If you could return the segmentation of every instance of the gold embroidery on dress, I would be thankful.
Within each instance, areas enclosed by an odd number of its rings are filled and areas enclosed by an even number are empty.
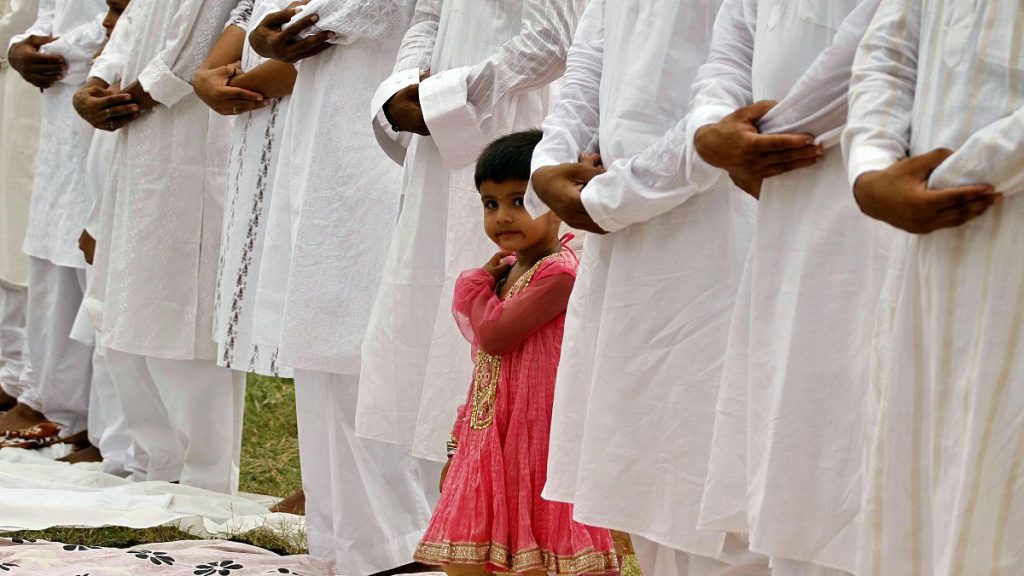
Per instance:
[[[470,425],[472,430],[484,430],[493,424],[497,390],[499,382],[502,360],[501,356],[488,354],[478,349],[476,357],[473,375],[472,409],[470,416]],[[540,260],[516,281],[504,299],[508,300],[519,294],[528,287],[533,277],[543,262],[560,254],[555,253]]]

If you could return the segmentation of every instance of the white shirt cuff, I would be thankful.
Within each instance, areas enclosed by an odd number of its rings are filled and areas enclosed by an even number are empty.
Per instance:
[[[855,185],[860,176],[868,172],[886,170],[901,159],[887,149],[868,145],[853,146],[849,151],[848,162],[848,172],[851,188]]]
[[[687,143],[689,144],[687,152],[687,179],[702,192],[711,189],[726,175],[724,171],[707,163],[699,154],[694,143],[697,132],[705,126],[717,123],[734,111],[729,106],[715,105],[706,105],[692,111],[687,121]]]
[[[407,149],[412,139],[413,134],[394,131],[384,112],[384,106],[396,93],[405,88],[419,83],[420,71],[416,69],[408,69],[395,73],[380,84],[371,101],[371,111],[370,120],[376,140],[383,151],[395,162],[400,165],[404,164]]]
[[[618,231],[626,227],[615,220],[610,214],[605,205],[601,202],[600,195],[600,182],[602,177],[598,176],[587,185],[583,189],[581,193],[581,201],[591,219],[603,230],[610,233]]]
[[[466,67],[449,70],[433,76],[420,83],[420,101],[425,121],[435,143],[449,168],[455,169],[473,163],[488,144],[487,139],[480,129],[478,120],[474,111],[468,100],[468,76],[471,68]]]
[[[532,180],[532,175],[538,170],[542,168],[558,165],[562,163],[552,157],[544,156],[535,151],[531,166],[531,178],[527,188],[524,203],[526,209],[530,216],[535,219],[549,212],[550,208],[539,198],[534,188]]]
[[[167,107],[172,107],[183,98],[193,93],[191,84],[177,77],[160,58],[154,58],[140,74],[138,79],[143,88],[153,99]]]

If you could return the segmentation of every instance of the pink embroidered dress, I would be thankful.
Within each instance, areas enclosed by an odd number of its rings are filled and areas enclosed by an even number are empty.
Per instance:
[[[463,272],[456,285],[453,312],[461,331],[472,344],[476,365],[467,404],[460,408],[452,439],[458,444],[438,507],[416,552],[415,560],[432,565],[463,564],[486,565],[488,571],[520,573],[543,571],[556,574],[590,574],[618,572],[618,564],[610,531],[586,526],[572,520],[572,505],[543,500],[555,378],[560,355],[565,313],[579,263],[568,249],[544,258],[513,285],[503,300],[497,295],[495,279],[482,268]]]

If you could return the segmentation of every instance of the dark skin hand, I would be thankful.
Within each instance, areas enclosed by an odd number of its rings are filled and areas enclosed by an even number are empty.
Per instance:
[[[157,106],[159,103],[150,96],[137,80],[122,91],[122,92],[130,95],[133,102],[137,104],[142,112],[144,112]]]
[[[193,80],[194,91],[209,107],[219,114],[224,115],[237,115],[264,107],[271,102],[258,93],[229,85],[231,79],[242,72],[240,62],[227,65],[197,72]]]
[[[581,195],[584,188],[594,178],[604,173],[599,154],[584,154],[578,162],[546,167],[537,170],[532,177],[533,186],[539,198],[565,223],[575,229],[602,235],[608,233],[595,223],[582,202]]]
[[[138,106],[132,102],[131,96],[120,92],[119,86],[109,87],[101,80],[93,78],[74,95],[72,103],[76,111],[84,120],[97,129],[105,131],[115,131],[138,118],[141,112]]]
[[[60,80],[68,68],[63,56],[43,54],[38,51],[41,47],[56,40],[56,37],[32,35],[11,47],[8,56],[9,63],[25,80],[41,90],[47,89]]]
[[[801,134],[763,135],[758,132],[757,123],[775,106],[776,102],[764,101],[739,109],[717,123],[702,127],[695,135],[694,144],[699,155],[708,163],[727,172],[734,183],[740,188],[756,198],[759,198],[763,180],[789,172],[814,165],[822,159],[824,154],[823,148],[815,144],[812,136]]]
[[[870,217],[886,222],[895,227],[914,234],[926,234],[941,229],[957,227],[976,218],[1003,199],[1002,194],[996,193],[991,186],[978,185],[939,190],[928,189],[928,180],[933,171],[954,152],[947,149],[937,149],[929,153],[904,159],[885,170],[865,173],[859,177],[854,187],[854,195],[862,211]]]
[[[83,230],[78,241],[80,251],[82,252],[85,260],[89,265],[93,266],[96,242],[94,238],[85,230]]]
[[[297,12],[297,3],[284,10],[267,15],[249,35],[250,44],[257,53],[264,57],[288,63],[294,63],[321,53],[332,46],[329,42],[335,36],[333,32],[320,32],[306,38],[297,38],[301,33],[316,24],[319,19],[318,15],[314,14],[301,18],[293,26],[283,29]]]
[[[419,96],[419,85],[411,85],[399,91],[387,101],[384,107],[384,113],[388,120],[398,131],[414,133],[423,136],[430,136],[430,131],[425,122]]]

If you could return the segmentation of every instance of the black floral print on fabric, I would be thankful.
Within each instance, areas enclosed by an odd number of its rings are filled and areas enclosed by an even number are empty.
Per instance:
[[[244,566],[235,562],[234,560],[226,560],[224,561],[214,562],[198,565],[193,573],[196,576],[229,576],[233,571],[242,570]]]
[[[99,546],[81,545],[63,545],[63,551],[78,551],[99,550],[103,548]]]
[[[0,563],[0,571],[4,572],[8,572],[12,571],[12,568],[19,568],[19,565],[15,563]]]
[[[295,572],[287,568],[281,568],[268,572],[268,574],[278,574],[292,576],[303,576],[301,573]]]
[[[125,552],[142,560],[147,560],[156,565],[174,565],[175,559],[164,552],[139,549],[141,550],[129,550]]]

